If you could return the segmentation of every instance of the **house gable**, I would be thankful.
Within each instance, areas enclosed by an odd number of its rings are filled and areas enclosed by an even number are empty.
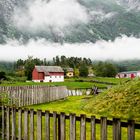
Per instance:
[[[38,72],[36,69],[35,67],[32,73],[32,80],[44,80],[44,72]]]

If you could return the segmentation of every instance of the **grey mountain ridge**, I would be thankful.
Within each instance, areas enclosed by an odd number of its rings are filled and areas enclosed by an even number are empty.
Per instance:
[[[100,39],[107,40],[113,40],[117,37],[122,36],[120,35],[134,36],[139,38],[140,36],[140,0],[86,0],[78,0],[79,3],[87,9],[87,12],[90,18],[90,21],[86,24],[83,23],[75,25],[70,25],[70,26],[66,28],[60,29],[56,32],[53,27],[47,27],[44,31],[40,30],[37,31],[39,32],[19,30],[13,23],[11,18],[14,12],[15,8],[19,7],[25,9],[26,11],[26,4],[27,0],[24,1],[20,0],[1,0],[0,3],[0,43],[5,43],[6,38],[17,39],[22,39],[22,40],[25,44],[29,39],[34,38],[34,39],[41,38],[45,38],[49,41],[56,42],[64,43],[63,42],[73,43],[77,42],[79,43],[90,42],[94,42]],[[46,0],[46,3],[50,1]]]

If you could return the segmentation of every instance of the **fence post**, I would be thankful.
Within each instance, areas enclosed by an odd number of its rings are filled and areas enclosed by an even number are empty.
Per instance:
[[[107,140],[107,118],[105,117],[101,117],[101,140]]]
[[[16,108],[14,108],[16,107],[12,108],[12,140],[16,140]]]
[[[24,140],[28,140],[28,109],[24,109]]]
[[[43,111],[39,110],[37,112],[37,140],[42,140],[42,112]]]
[[[46,140],[50,140],[50,114],[49,116],[50,112],[49,111],[45,111],[45,122],[46,126],[45,124],[46,134]]]
[[[96,125],[95,118],[96,120],[95,116],[91,116],[91,140],[95,140],[96,138]]]
[[[74,114],[70,114],[70,140],[76,140],[76,115]]]
[[[57,113],[55,112],[53,112],[53,140],[57,140]]]
[[[65,131],[66,126],[65,115],[65,113],[61,112],[60,117],[60,130],[61,136],[60,134],[61,140],[65,140],[66,138],[66,131],[65,133],[66,129]]]
[[[61,140],[61,137],[60,128],[61,130],[60,125],[60,114],[58,117],[58,140]]]
[[[121,124],[120,119],[114,118],[113,119],[113,140],[121,140]]]
[[[86,140],[86,115],[81,115],[80,118],[81,116],[80,129],[80,140]]]
[[[34,140],[34,110],[32,108],[30,111],[30,140]]]
[[[18,139],[21,140],[22,140],[22,111],[20,107],[18,110]]]
[[[135,121],[133,120],[129,120],[128,123],[128,140],[135,140]]]
[[[3,105],[2,107],[2,140],[4,140],[5,136],[5,109]]]
[[[6,110],[7,115],[7,119],[6,122],[7,120],[6,126],[6,128],[7,132],[6,130],[7,140],[10,140],[10,108],[8,106]]]

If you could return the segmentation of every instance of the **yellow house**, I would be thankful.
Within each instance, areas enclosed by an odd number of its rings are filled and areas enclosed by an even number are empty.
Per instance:
[[[66,76],[69,77],[69,78],[74,76],[74,72],[73,68],[67,68],[66,71]]]

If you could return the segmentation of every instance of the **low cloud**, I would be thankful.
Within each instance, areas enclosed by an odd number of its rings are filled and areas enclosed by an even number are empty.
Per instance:
[[[105,20],[105,19],[109,19],[117,15],[119,13],[115,12],[110,12],[106,13],[102,10],[95,10],[97,11],[93,10],[89,12],[89,13],[91,17],[92,22],[93,21],[97,21],[101,22]]]
[[[140,45],[140,39],[139,39],[132,37],[128,37],[124,36],[121,38],[116,38],[115,42],[109,41],[99,41],[94,44],[92,43],[86,43],[78,44],[80,43],[71,44],[65,43],[67,44],[61,45],[57,43],[53,43],[49,42],[44,39],[40,39],[36,40],[36,41],[32,39],[25,45],[16,40],[9,40],[8,39],[7,44],[3,45],[1,43],[0,48],[0,60],[6,60],[13,61],[21,58],[22,59],[26,59],[29,55],[43,59],[43,58],[47,58],[49,60],[58,55],[60,55],[58,56],[64,55],[68,57],[72,56],[79,57],[85,57],[90,58],[93,60],[105,60],[109,59],[118,60],[135,59],[140,59],[140,48],[139,43]]]
[[[19,7],[15,8],[14,15],[12,18],[15,26],[19,29],[22,30],[24,29],[28,31],[33,31],[34,29],[34,32],[42,29],[44,31],[47,29],[45,28],[51,27],[63,29],[65,27],[77,24],[81,24],[81,23],[85,24],[88,23],[89,19],[86,9],[86,8],[78,3],[77,0],[48,0],[48,2],[45,0],[31,0],[25,3],[26,4],[25,8]]]
[[[138,10],[139,12],[140,8],[140,1],[138,0],[116,0],[117,4],[122,6],[127,10],[125,11]]]

